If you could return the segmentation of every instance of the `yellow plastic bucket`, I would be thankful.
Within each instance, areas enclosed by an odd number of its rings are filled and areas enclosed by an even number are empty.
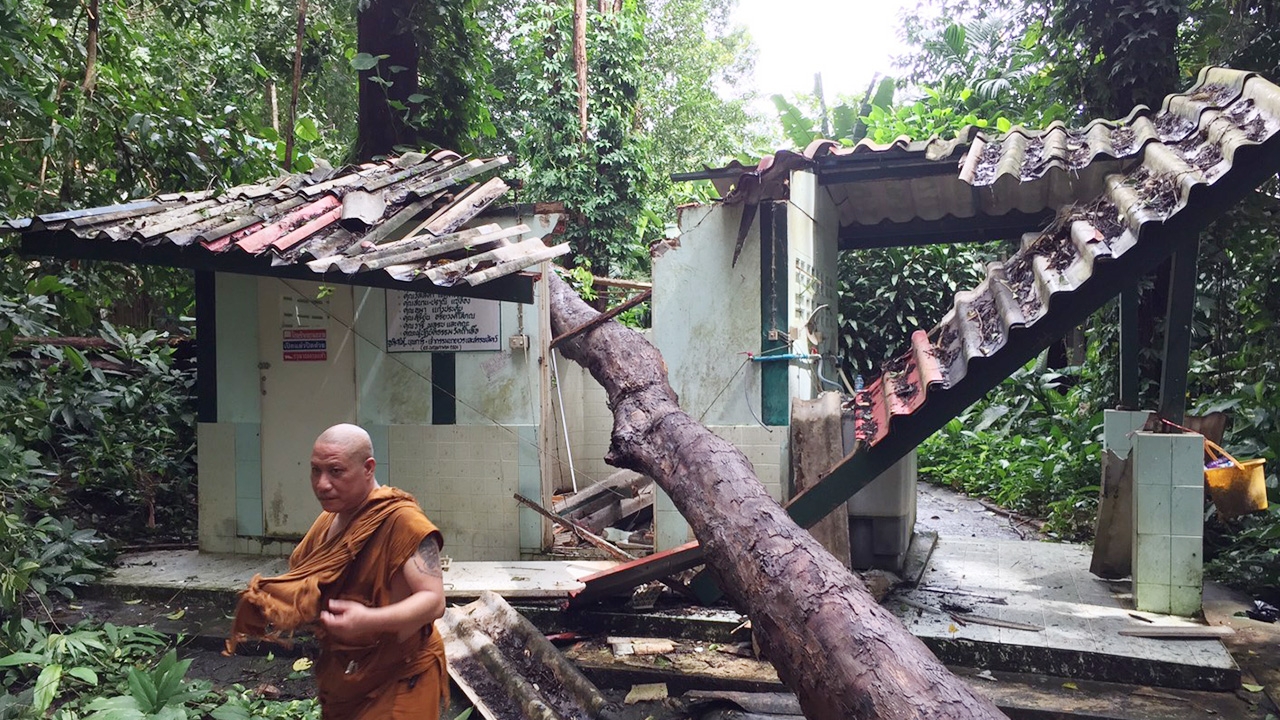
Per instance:
[[[1206,488],[1219,514],[1226,518],[1230,518],[1268,508],[1265,480],[1264,459],[1255,459],[1242,462],[1233,457],[1220,446],[1206,439],[1205,444],[1207,454],[1215,459],[1224,458],[1231,464],[1225,466],[1205,469]]]

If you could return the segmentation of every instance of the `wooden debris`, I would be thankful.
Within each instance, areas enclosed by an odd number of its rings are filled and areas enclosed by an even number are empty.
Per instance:
[[[545,517],[571,530],[578,536],[621,560],[634,560],[635,557],[598,536],[568,520],[552,513],[533,501],[515,492],[512,496],[518,501],[536,511]]]
[[[1173,626],[1151,625],[1150,626],[1121,629],[1118,633],[1123,636],[1164,639],[1210,639],[1230,636],[1236,632],[1229,626]]]
[[[597,315],[576,328],[569,330],[552,339],[549,345],[552,349],[556,348],[559,344],[597,327],[619,314],[649,299],[652,295],[652,287],[629,300],[602,313]]]
[[[668,639],[656,638],[610,637],[606,641],[610,646],[615,656],[636,655],[658,655],[673,652],[676,646],[674,642]]]
[[[623,701],[626,704],[630,705],[640,702],[665,700],[668,696],[666,683],[634,684]]]

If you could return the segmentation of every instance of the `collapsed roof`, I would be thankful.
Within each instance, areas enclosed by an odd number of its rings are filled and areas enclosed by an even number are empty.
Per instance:
[[[325,167],[230,188],[163,194],[115,205],[45,214],[28,219],[0,221],[0,232],[20,232],[23,254],[114,260],[529,302],[532,297],[531,277],[516,274],[569,251],[566,243],[549,247],[539,237],[552,227],[535,234],[525,222],[535,217],[551,227],[562,212],[558,205],[518,206],[508,211],[509,222],[474,225],[480,214],[509,189],[497,176],[480,183],[477,179],[508,164],[505,157],[469,160],[447,149],[426,154],[416,153],[337,169]]]

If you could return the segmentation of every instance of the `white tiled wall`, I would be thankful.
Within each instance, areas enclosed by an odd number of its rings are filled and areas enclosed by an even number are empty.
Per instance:
[[[1135,602],[1138,610],[1193,616],[1201,607],[1203,547],[1203,437],[1195,434],[1159,434],[1136,431],[1133,435],[1134,479],[1132,571]]]
[[[445,539],[444,554],[453,559],[465,561],[519,560],[520,555],[519,506],[512,496],[519,489],[518,438],[514,432],[498,426],[432,426],[392,425],[389,429],[390,476],[382,479],[413,494],[428,516],[441,530]]]
[[[773,498],[780,502],[785,501],[787,482],[784,473],[790,467],[782,461],[786,454],[787,427],[768,428],[760,426],[713,426],[710,430],[742,451],[752,464],[759,479]],[[684,519],[665,492],[658,491],[655,503],[655,550],[660,551],[676,547],[694,538]]]

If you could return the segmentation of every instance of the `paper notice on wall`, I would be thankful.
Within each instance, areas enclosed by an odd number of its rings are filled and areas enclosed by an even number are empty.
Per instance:
[[[500,329],[500,303],[496,301],[388,290],[387,295],[387,336],[386,347],[388,352],[456,352],[501,350]]]
[[[280,303],[281,321],[281,328],[327,328],[330,311],[330,303],[328,299],[317,299],[291,294],[282,294]]]
[[[283,360],[287,362],[320,362],[327,361],[327,329],[294,329],[284,328],[282,332],[282,340]]]

